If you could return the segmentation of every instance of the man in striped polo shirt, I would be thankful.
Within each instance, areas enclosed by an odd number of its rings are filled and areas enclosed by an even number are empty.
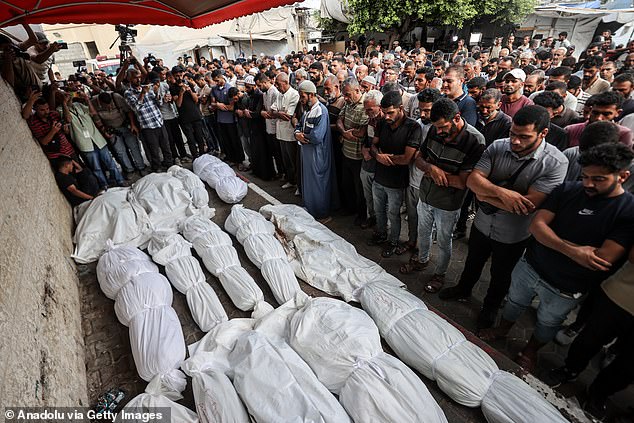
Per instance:
[[[444,278],[451,256],[453,228],[460,214],[460,210],[467,191],[466,180],[485,148],[485,141],[483,136],[463,119],[455,102],[446,98],[441,98],[433,104],[430,116],[432,126],[417,155],[415,165],[425,173],[419,188],[418,217],[418,241],[419,251],[418,262],[411,262],[409,266],[416,270],[426,267],[429,262],[432,242],[432,228],[436,226],[438,247],[440,251],[433,276],[425,286],[426,292],[435,293],[444,285]]]

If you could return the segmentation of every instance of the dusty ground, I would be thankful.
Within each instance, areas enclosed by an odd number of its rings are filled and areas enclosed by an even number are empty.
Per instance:
[[[118,322],[114,313],[114,302],[105,297],[98,287],[94,264],[79,266],[82,304],[83,324],[86,348],[86,364],[89,398],[92,404],[100,394],[113,387],[121,387],[128,393],[125,402],[144,391],[146,384],[137,374],[131,354],[127,328]],[[511,359],[529,338],[534,317],[532,313],[527,313],[512,331],[508,341],[494,342],[489,346],[480,342],[470,331],[475,330],[475,319],[488,284],[488,265],[476,287],[472,301],[465,303],[443,302],[437,296],[424,293],[423,285],[431,275],[431,269],[422,273],[405,276],[399,274],[398,267],[408,260],[406,256],[382,259],[378,247],[367,247],[366,240],[372,235],[370,230],[364,231],[352,224],[353,217],[336,216],[328,226],[355,246],[359,253],[379,263],[388,271],[402,280],[412,292],[464,330],[468,338],[485,348],[502,369],[515,372],[519,369]],[[437,388],[436,384],[423,378],[430,391],[444,410],[450,422],[485,422],[484,418],[479,409],[471,409],[456,404]],[[192,320],[184,295],[174,290],[174,307],[180,318],[187,345],[194,342],[204,335]],[[540,355],[536,376],[562,362],[566,348],[551,344],[544,348]],[[266,300],[273,305],[277,304],[259,271],[248,259],[242,247],[234,237],[234,245],[239,254],[241,263],[262,289]],[[454,243],[453,257],[447,276],[447,285],[453,284],[460,275],[467,252],[467,239]],[[300,203],[300,199],[287,190],[281,190],[279,181],[263,182],[246,173],[246,177],[283,203]],[[229,317],[248,317],[249,313],[243,312],[234,306],[217,279],[205,270],[208,281],[220,299]],[[578,382],[564,386],[561,391],[565,396],[578,395],[583,399],[583,389],[588,380],[597,370],[589,369]],[[217,210],[213,220],[222,227],[231,207],[224,203],[210,190],[211,205]],[[245,207],[257,210],[268,201],[250,189],[249,193],[243,201]],[[631,390],[615,397],[614,402],[622,406],[633,403],[634,395]],[[193,409],[194,405],[190,383],[181,403]],[[325,296],[326,294],[300,281],[303,290],[312,296]],[[403,233],[406,238],[406,222],[403,222]]]

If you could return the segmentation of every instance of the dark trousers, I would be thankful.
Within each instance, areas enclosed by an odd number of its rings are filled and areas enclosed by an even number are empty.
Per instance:
[[[634,382],[634,360],[631,358],[634,357],[634,330],[630,329],[629,333],[623,335],[623,342],[617,356],[606,368],[602,369],[588,389],[590,397],[602,399],[606,399],[613,394],[624,389],[629,385]]]
[[[268,151],[272,154],[276,171],[278,175],[285,174],[285,168],[282,159],[280,141],[278,141],[275,134],[270,134],[266,133],[266,138],[268,149]]]
[[[177,118],[172,119],[164,121],[164,125],[168,134],[170,145],[170,150],[173,158],[183,158],[187,156],[187,152],[184,144],[179,123]]]
[[[203,122],[201,118],[192,122],[182,123],[181,126],[186,137],[188,146],[194,158],[198,157],[206,152],[206,148],[203,127]]]
[[[609,343],[615,338],[624,335],[634,327],[634,316],[613,302],[605,293],[601,288],[595,294],[592,310],[584,328],[575,339],[571,345],[566,360],[566,365],[572,372],[579,372],[583,371],[590,361],[601,349],[605,345]]]
[[[97,178],[89,168],[85,167],[79,172],[74,173],[74,177],[75,177],[78,183],[78,189],[83,192],[92,196],[96,196],[99,190],[99,184]]]
[[[499,308],[508,291],[511,281],[511,273],[524,252],[529,239],[513,244],[508,244],[495,241],[486,236],[473,225],[469,239],[468,253],[458,286],[465,292],[470,292],[479,280],[483,269],[487,261],[491,256],[490,282],[484,302],[483,307],[489,309],[495,309]]]
[[[297,174],[298,170],[297,155],[297,151],[298,147],[297,142],[293,141],[287,141],[279,140],[280,145],[282,160],[284,167],[286,171],[286,177],[288,182],[293,185],[297,184]]]
[[[357,214],[359,218],[363,219],[367,218],[366,202],[364,196],[363,187],[360,176],[362,160],[356,160],[350,159],[344,156],[342,159],[342,191],[340,194],[342,201],[343,199],[344,208]]]
[[[146,128],[141,130],[142,137],[146,150],[146,154],[151,165],[152,171],[158,171],[162,165],[167,166],[173,165],[174,161],[171,154],[170,145],[167,132],[164,125],[163,127],[150,129]],[[161,163],[161,152],[163,156],[163,160]]]
[[[245,159],[243,148],[237,130],[236,123],[222,123],[218,122],[219,139],[221,147],[225,154],[228,161],[234,163],[242,163]]]
[[[468,190],[466,195],[461,209],[459,218],[456,224],[456,231],[461,232],[466,232],[466,227],[469,214],[469,210],[474,198],[472,190]]]

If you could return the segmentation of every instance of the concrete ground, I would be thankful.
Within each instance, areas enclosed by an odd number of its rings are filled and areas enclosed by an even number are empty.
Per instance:
[[[118,322],[114,312],[114,302],[105,297],[98,287],[94,263],[89,265],[79,265],[83,322],[85,341],[89,400],[93,405],[99,395],[113,387],[120,387],[127,392],[126,402],[144,390],[147,383],[138,376],[131,353],[127,328]],[[353,224],[353,217],[335,215],[328,227],[354,245],[359,253],[378,263],[405,283],[411,292],[418,296],[464,332],[468,338],[486,350],[502,369],[519,374],[519,368],[512,360],[530,336],[534,318],[534,312],[528,312],[513,329],[508,340],[486,345],[473,335],[477,315],[488,284],[488,264],[474,292],[473,299],[467,303],[445,302],[423,291],[424,283],[430,278],[433,268],[423,272],[405,276],[398,272],[399,267],[409,259],[407,255],[385,259],[380,256],[380,248],[366,246],[366,240],[371,236],[371,230],[363,230]],[[242,176],[265,191],[264,197],[251,188],[242,203],[245,207],[257,210],[274,198],[283,203],[301,204],[301,199],[293,195],[292,190],[281,190],[279,181],[261,181],[248,172]],[[445,412],[449,422],[486,422],[479,408],[472,409],[456,404],[433,383],[422,377],[431,392]],[[188,309],[185,296],[175,290],[173,306],[179,316],[187,345],[199,340],[204,334],[195,324]],[[545,371],[562,363],[567,349],[551,343],[541,351],[535,375],[539,377]],[[447,274],[447,285],[453,285],[460,276],[467,253],[467,238],[454,243],[452,261]],[[272,294],[257,268],[249,261],[242,247],[234,237],[234,245],[239,254],[241,263],[262,289],[266,300],[272,304],[276,304]],[[230,318],[248,317],[249,313],[237,309],[232,303],[217,279],[205,270],[207,280],[217,294]],[[579,402],[584,401],[584,387],[596,373],[596,369],[588,369],[577,382],[563,386],[559,402],[564,402],[563,397],[578,397]],[[211,206],[217,210],[213,221],[222,226],[230,211],[230,205],[224,203],[218,198],[213,190],[209,190]],[[633,404],[634,394],[631,389],[613,397],[612,414],[621,414],[626,405]],[[180,403],[195,410],[190,382]],[[326,296],[326,294],[300,281],[301,288],[311,296]],[[407,221],[403,220],[403,233],[402,240],[406,238]],[[569,415],[571,421],[584,421]]]

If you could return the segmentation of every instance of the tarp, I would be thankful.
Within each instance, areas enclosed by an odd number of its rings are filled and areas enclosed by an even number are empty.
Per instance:
[[[11,0],[2,2],[0,9],[0,27],[25,23],[48,24],[71,23],[102,23],[172,25],[200,28],[241,16],[248,15],[275,7],[292,4],[295,0],[200,0],[196,1],[186,0],[104,0],[96,1],[74,0]]]

